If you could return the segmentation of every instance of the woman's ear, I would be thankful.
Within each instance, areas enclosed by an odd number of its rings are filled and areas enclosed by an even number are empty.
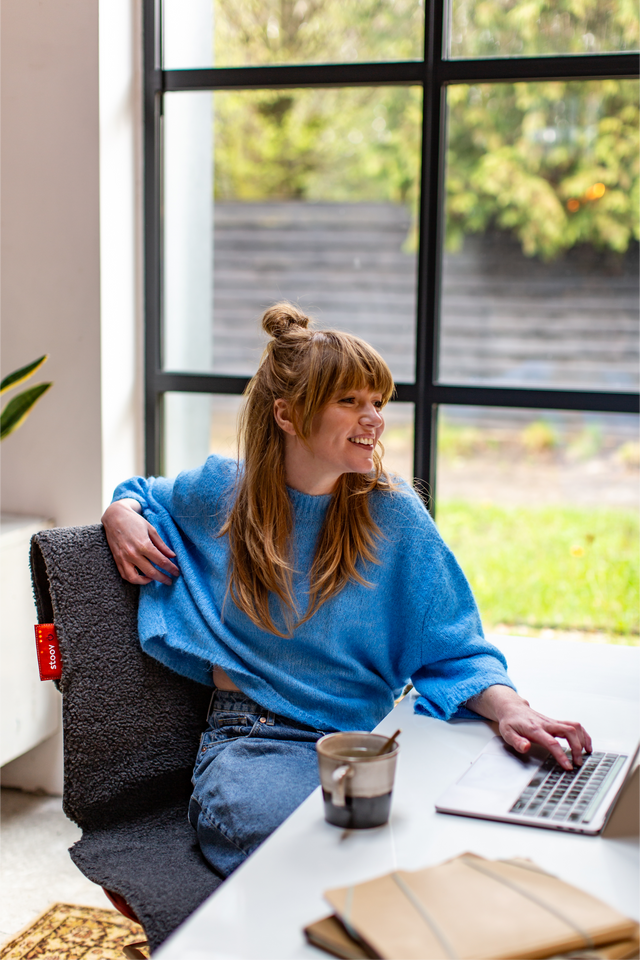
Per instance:
[[[274,417],[278,426],[286,433],[292,436],[296,436],[296,431],[291,416],[290,406],[288,402],[283,399],[276,399],[274,402]]]

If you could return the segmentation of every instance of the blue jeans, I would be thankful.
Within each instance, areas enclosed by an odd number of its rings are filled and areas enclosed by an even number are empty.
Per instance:
[[[286,818],[319,784],[318,767],[315,745],[324,732],[271,713],[241,693],[216,690],[212,698],[207,728],[202,736],[192,779],[194,788],[189,807],[189,819],[196,832],[203,855],[216,872],[225,877],[238,867]]]

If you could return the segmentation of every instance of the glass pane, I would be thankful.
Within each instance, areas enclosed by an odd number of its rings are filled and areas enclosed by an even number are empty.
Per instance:
[[[424,8],[423,0],[188,0],[163,0],[163,63],[165,69],[202,68],[225,66],[343,62],[400,61],[423,58]]]
[[[487,631],[637,644],[639,622],[638,583],[638,514],[640,453],[638,416],[444,406],[439,411],[438,439],[437,523],[471,581]]]
[[[560,0],[530,3],[526,0],[493,0],[489,3],[479,0],[450,0],[449,58],[477,58],[534,56],[632,51],[639,48],[639,20],[637,4],[626,0]]]
[[[632,391],[638,388],[638,160],[637,156],[638,84],[634,81],[591,81],[453,86],[448,88],[448,145],[446,191],[446,236],[441,297],[441,333],[439,379],[450,383],[618,391]]]
[[[255,371],[264,343],[257,321],[269,304],[289,298],[317,318],[321,327],[337,327],[364,338],[383,354],[398,381],[414,380],[417,219],[422,89],[400,87],[172,94],[165,97],[164,128],[165,155],[164,368],[249,375]]]
[[[211,453],[237,458],[236,420],[242,401],[242,396],[169,392],[164,395],[164,461],[163,474],[171,477],[183,470],[192,469],[202,464]]]
[[[164,395],[164,475],[174,476],[182,470],[197,467],[212,453],[237,458],[237,417],[243,397],[230,395],[169,392]],[[382,438],[385,450],[384,463],[386,468],[411,483],[413,478],[413,451],[414,419],[413,405],[409,403],[392,402],[384,409],[386,427]]]
[[[214,0],[161,0],[162,18],[162,61],[164,69],[182,69],[209,68],[215,65],[214,56]]]
[[[412,485],[414,474],[413,456],[414,452],[414,404],[394,401],[388,404],[384,410],[385,428],[382,438],[385,453],[383,459],[384,466],[392,474],[396,474]]]

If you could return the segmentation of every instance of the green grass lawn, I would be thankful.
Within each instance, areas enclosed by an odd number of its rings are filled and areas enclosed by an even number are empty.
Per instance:
[[[486,630],[498,624],[567,630],[602,631],[623,642],[637,639],[640,623],[640,608],[638,568],[640,533],[637,513],[629,509],[552,506],[542,507],[508,507],[447,500],[438,502],[437,522],[442,535],[455,554],[472,585]]]

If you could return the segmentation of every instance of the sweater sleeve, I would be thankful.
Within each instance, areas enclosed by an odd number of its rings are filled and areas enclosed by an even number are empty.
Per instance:
[[[415,704],[415,712],[443,720],[458,719],[478,719],[478,715],[463,706],[466,701],[491,685],[498,684],[515,688],[507,673],[507,665],[503,654],[485,639],[478,610],[469,583],[452,553],[443,541],[432,520],[427,518],[426,542],[420,552],[424,551],[423,568],[429,572],[421,634],[422,652],[422,666],[411,678],[419,696]]]
[[[144,510],[153,508],[160,501],[166,507],[171,499],[173,487],[173,481],[163,477],[134,477],[120,483],[116,488],[112,498],[112,503],[124,499],[132,499],[138,502]]]
[[[138,626],[142,649],[174,671],[211,687],[211,666],[214,662],[216,637],[222,636],[226,642],[232,641],[221,620],[220,607],[214,598],[215,584],[226,576],[226,556],[220,562],[221,544],[218,538],[223,500],[237,473],[237,463],[212,455],[201,467],[180,473],[174,480],[161,477],[135,477],[121,483],[114,492],[113,500],[132,499],[140,503],[144,517],[152,524],[167,545],[173,549],[180,574],[169,586],[153,581],[140,587]]]

